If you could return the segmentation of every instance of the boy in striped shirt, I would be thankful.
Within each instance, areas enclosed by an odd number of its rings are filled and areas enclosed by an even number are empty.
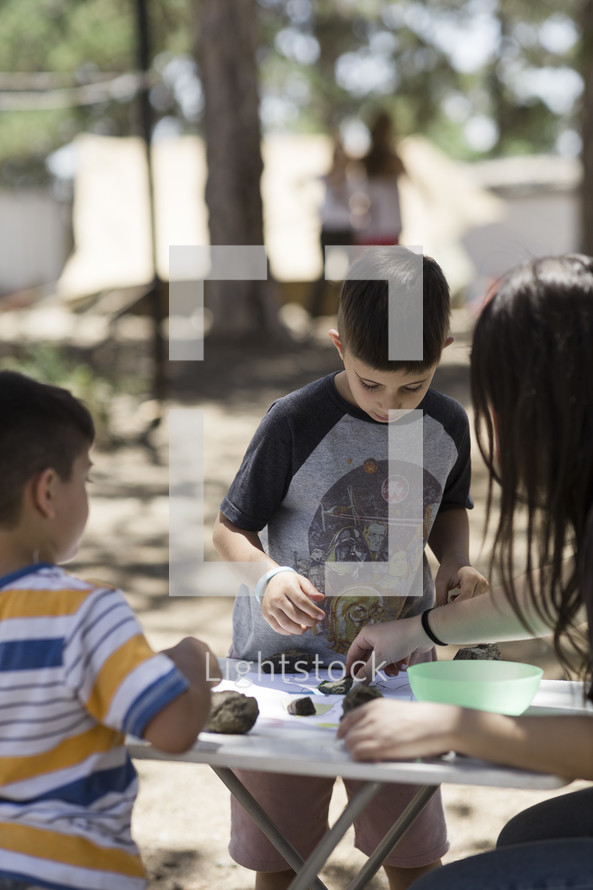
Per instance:
[[[123,742],[127,733],[142,737],[166,752],[181,752],[192,746],[208,715],[212,681],[205,665],[217,663],[205,643],[189,637],[162,653],[152,651],[121,591],[80,580],[58,566],[75,555],[88,515],[86,485],[95,430],[88,410],[66,390],[32,380],[13,371],[0,372],[0,717],[0,889],[47,888],[62,890],[140,890],[145,887],[144,870],[130,832],[131,811],[137,792],[137,777]]]

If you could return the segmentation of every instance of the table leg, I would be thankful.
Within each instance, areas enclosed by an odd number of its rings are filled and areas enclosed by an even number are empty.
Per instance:
[[[382,865],[387,856],[420,814],[431,798],[440,786],[422,786],[390,829],[356,876],[348,885],[346,890],[362,890],[376,873]]]
[[[213,770],[237,800],[241,804],[268,839],[273,844],[293,870],[298,873],[303,866],[304,862],[300,854],[282,834],[268,816],[260,805],[244,786],[231,769],[211,766]],[[310,884],[312,890],[329,890],[319,879],[314,876],[314,880]],[[305,886],[309,887],[309,883]]]
[[[346,832],[382,787],[382,783],[378,782],[368,781],[361,787],[351,799],[336,822],[323,838],[301,868],[289,886],[289,890],[306,890],[310,887],[316,887],[314,880],[335,848]]]

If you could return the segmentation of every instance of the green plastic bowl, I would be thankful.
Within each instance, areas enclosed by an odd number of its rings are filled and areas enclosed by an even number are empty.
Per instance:
[[[412,691],[417,700],[444,703],[509,715],[519,715],[529,707],[538,689],[543,673],[541,668],[527,664],[505,661],[453,660],[452,661],[430,662],[410,666],[407,671]]]

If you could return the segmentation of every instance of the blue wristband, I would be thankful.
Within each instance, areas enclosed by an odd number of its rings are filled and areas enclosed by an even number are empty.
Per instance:
[[[274,575],[280,572],[288,571],[291,572],[296,573],[295,569],[289,566],[277,566],[261,576],[258,581],[255,588],[255,598],[261,605],[261,599],[263,596],[268,583]]]

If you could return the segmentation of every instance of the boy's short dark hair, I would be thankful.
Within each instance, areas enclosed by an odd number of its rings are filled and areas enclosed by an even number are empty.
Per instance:
[[[341,289],[338,313],[338,328],[343,348],[359,360],[378,370],[403,370],[413,372],[421,372],[433,367],[438,363],[449,330],[450,314],[450,289],[440,266],[432,258],[420,255],[400,246],[369,247],[352,265]],[[388,281],[397,299],[398,288],[409,293],[419,288],[419,274],[422,274],[423,330],[423,359],[418,361],[389,359],[388,354]]]
[[[14,371],[2,370],[0,377],[0,526],[11,527],[18,521],[23,491],[28,481],[37,474],[51,467],[64,481],[70,478],[74,461],[93,443],[95,434],[93,420],[87,408],[66,389],[40,382]]]

